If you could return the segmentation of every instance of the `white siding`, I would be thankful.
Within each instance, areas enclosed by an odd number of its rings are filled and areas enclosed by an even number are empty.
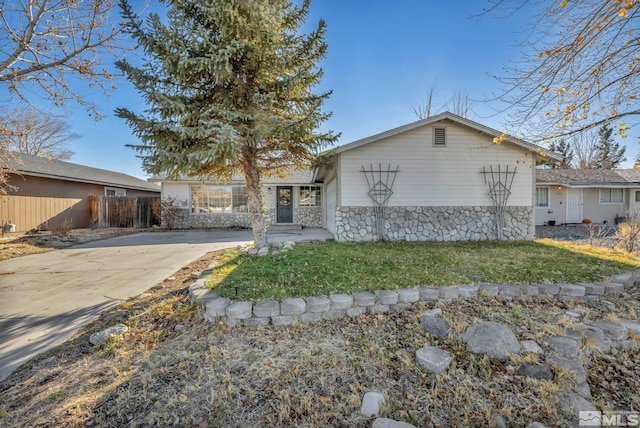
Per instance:
[[[326,222],[325,220],[326,229],[333,234],[335,231],[335,219],[337,200],[337,196],[336,192],[337,186],[337,179],[334,177],[331,181],[326,184],[325,207]]]
[[[533,206],[533,170],[535,154],[506,143],[499,145],[494,144],[491,137],[462,125],[440,123],[422,127],[341,153],[338,165],[340,176],[340,202],[342,206],[371,206],[372,202],[368,195],[369,190],[364,174],[360,171],[363,165],[400,166],[393,190],[393,195],[389,201],[389,206],[486,206],[491,205],[487,186],[481,173],[483,166],[508,165],[510,170],[517,169],[512,188],[512,194],[508,202],[509,206]],[[434,127],[447,127],[447,147],[434,147],[432,143]]]

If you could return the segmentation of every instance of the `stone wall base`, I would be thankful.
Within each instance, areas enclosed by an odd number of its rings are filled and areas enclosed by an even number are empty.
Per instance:
[[[410,206],[406,207],[386,207],[383,239],[394,241],[428,241],[491,240],[496,239],[496,233],[494,208],[490,206],[478,207],[431,207]],[[378,239],[374,207],[343,207],[336,208],[335,224],[336,224],[335,236],[338,241],[372,241]],[[533,239],[535,229],[533,211],[532,207],[520,206],[516,207],[507,207],[503,229],[503,240],[529,240]]]
[[[173,228],[178,229],[217,229],[240,228],[251,228],[250,217],[248,213],[193,213],[188,209],[182,209],[177,213],[173,222]],[[324,213],[322,207],[299,207],[294,209],[293,223],[304,227],[323,228]],[[265,221],[268,224],[276,224],[276,213],[275,209],[267,209]]]

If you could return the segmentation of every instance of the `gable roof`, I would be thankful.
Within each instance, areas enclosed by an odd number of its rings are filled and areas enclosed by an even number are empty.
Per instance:
[[[562,156],[556,153],[536,145],[503,133],[494,129],[462,117],[449,112],[445,112],[425,119],[420,120],[352,142],[334,149],[336,154],[338,154],[368,144],[406,132],[421,127],[446,120],[461,124],[490,136],[491,137],[500,137],[504,135],[504,142],[526,149],[545,157],[558,161],[564,160]]]
[[[640,170],[633,169],[619,170],[578,169],[554,169],[550,170],[538,169],[536,172],[536,184],[563,185],[569,187],[602,187],[606,186],[621,187],[640,187]]]
[[[93,184],[138,190],[160,192],[160,186],[141,179],[136,178],[126,174],[57,160],[52,160],[42,157],[27,154],[17,153],[13,153],[16,159],[10,161],[8,166],[12,169],[16,170],[20,175],[40,177],[60,180]]]

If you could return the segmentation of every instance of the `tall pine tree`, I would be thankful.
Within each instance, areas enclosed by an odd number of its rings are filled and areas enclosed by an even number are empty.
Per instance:
[[[625,146],[620,147],[619,143],[615,142],[612,136],[613,130],[606,122],[598,131],[598,141],[595,147],[595,155],[593,159],[592,166],[593,169],[614,169],[622,162],[626,160],[625,154],[626,148]]]
[[[574,159],[574,152],[570,143],[568,143],[563,139],[558,142],[551,142],[548,149],[563,156],[563,160],[560,162],[551,166],[552,169],[568,169],[572,168],[572,166]]]
[[[144,62],[140,67],[123,60],[116,64],[147,102],[148,109],[139,114],[123,108],[116,109],[116,114],[127,121],[143,144],[131,146],[139,153],[146,171],[174,178],[183,175],[226,180],[236,173],[243,173],[246,182],[249,210],[255,245],[260,248],[267,245],[266,227],[262,209],[261,176],[283,174],[292,167],[306,166],[319,151],[338,138],[331,132],[319,132],[318,127],[331,115],[320,110],[330,92],[316,94],[311,91],[320,81],[323,71],[316,65],[325,55],[327,46],[324,40],[325,22],[321,20],[315,30],[307,34],[299,33],[310,8],[310,0],[304,0],[302,6],[294,6],[290,0],[167,0],[168,11],[166,21],[153,13],[143,22],[133,12],[127,0],[120,0],[127,29],[144,53]]]

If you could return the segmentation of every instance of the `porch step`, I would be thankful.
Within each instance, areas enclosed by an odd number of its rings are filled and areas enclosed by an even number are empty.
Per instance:
[[[303,228],[302,225],[296,224],[278,224],[274,225],[270,225],[268,230],[272,232],[279,232],[296,230],[300,230]]]

